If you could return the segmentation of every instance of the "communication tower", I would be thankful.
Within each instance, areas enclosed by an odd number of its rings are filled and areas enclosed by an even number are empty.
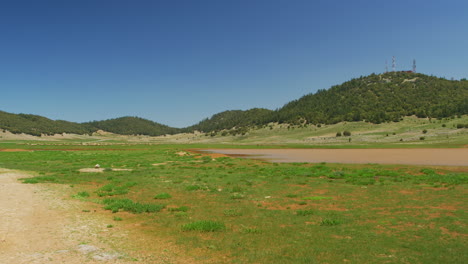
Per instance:
[[[413,73],[416,73],[416,61],[417,60],[413,59],[413,68],[412,69]]]
[[[388,62],[386,59],[385,64],[385,73],[388,73]]]
[[[393,56],[392,59],[392,71],[395,72],[396,67],[396,63],[395,56]]]

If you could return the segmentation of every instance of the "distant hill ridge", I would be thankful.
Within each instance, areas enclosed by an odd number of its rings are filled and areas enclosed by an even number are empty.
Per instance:
[[[398,72],[391,72],[383,74],[373,74],[351,80],[326,90],[321,90],[304,96],[286,104],[281,108],[274,111],[260,108],[255,108],[248,110],[232,110],[221,112],[194,125],[181,129],[171,127],[138,117],[124,117],[100,121],[77,123],[60,120],[52,120],[42,116],[26,114],[13,114],[0,111],[0,129],[7,130],[13,133],[22,133],[40,136],[42,134],[50,135],[63,133],[90,134],[99,130],[125,135],[144,135],[155,136],[197,131],[208,132],[226,130],[235,128],[241,130],[249,127],[266,125],[271,122],[298,124],[310,123],[315,124],[332,124],[344,121],[366,121],[374,123],[389,122],[397,122],[404,116],[411,116],[439,118],[468,114],[468,80],[454,81],[418,73]]]

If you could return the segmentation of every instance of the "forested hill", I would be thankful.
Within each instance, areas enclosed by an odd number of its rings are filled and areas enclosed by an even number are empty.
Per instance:
[[[401,117],[415,115],[419,117],[430,117],[437,118],[468,114],[468,81],[464,79],[460,81],[453,81],[417,73],[401,72],[392,72],[378,75],[374,74],[349,81],[326,90],[320,90],[314,94],[310,94],[289,103],[280,109],[274,112],[272,118],[268,121],[274,121],[282,123],[289,123],[306,122],[315,124],[320,123],[330,124],[345,121],[365,121],[376,123],[391,121],[397,122]]]
[[[23,133],[37,136],[46,135],[50,135],[66,133],[75,134],[90,134],[99,130],[125,135],[144,135],[157,136],[167,134],[172,134],[180,132],[180,129],[170,127],[148,120],[136,117],[124,117],[113,119],[83,123],[77,123],[59,120],[52,120],[38,115],[22,114],[14,114],[0,111],[0,129],[9,131],[16,134]]]
[[[199,131],[205,132],[216,131],[226,129],[230,129],[234,127],[241,128],[258,125],[262,125],[268,123],[271,118],[272,110],[265,109],[261,108],[255,108],[248,110],[244,111],[240,110],[232,110],[226,111],[216,114],[209,118],[203,120],[197,124],[184,129],[182,130],[186,132]]]
[[[81,134],[89,134],[98,130],[87,125],[59,120],[52,120],[42,116],[27,114],[14,114],[0,111],[0,129],[9,131],[16,134],[23,133],[37,136],[41,136],[43,134],[50,135],[66,133]]]
[[[391,121],[398,122],[401,117],[414,115],[421,117],[448,117],[459,115],[468,114],[468,80],[454,81],[422,74],[407,72],[392,72],[378,75],[374,74],[354,79],[326,90],[320,90],[313,94],[308,94],[297,100],[291,101],[281,108],[275,111],[264,109],[253,109],[245,111],[227,111],[216,114],[210,118],[202,121],[196,125],[183,129],[188,132],[196,130],[206,132],[235,128],[242,131],[248,126],[265,125],[271,122],[298,124],[310,123],[315,124],[331,124],[343,121],[366,121],[374,123],[378,123]]]
[[[174,134],[180,132],[180,129],[171,127],[154,122],[146,119],[135,117],[123,117],[119,118],[100,121],[95,121],[82,124],[94,128],[117,134],[126,135],[142,135],[157,136],[167,134]]]

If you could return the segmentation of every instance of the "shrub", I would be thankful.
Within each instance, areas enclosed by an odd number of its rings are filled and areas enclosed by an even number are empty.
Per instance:
[[[136,202],[131,201],[133,200],[127,199],[111,199],[107,198],[109,199],[104,199],[103,203],[107,206],[104,207],[105,210],[110,210],[114,213],[118,212],[121,208],[124,211],[126,211],[134,213],[142,213],[147,212],[149,213],[162,211],[161,210],[166,207],[164,205],[156,204],[143,204]]]
[[[203,156],[201,159],[203,163],[208,163],[212,161],[212,158],[209,156]]]
[[[342,222],[341,221],[333,219],[323,219],[320,224],[322,226],[333,226],[338,225]]]
[[[156,199],[168,199],[173,197],[169,194],[167,193],[166,193],[161,193],[157,195],[153,198]]]
[[[217,221],[203,220],[201,221],[197,221],[183,225],[182,226],[182,230],[185,231],[191,231],[210,232],[222,231],[226,230],[225,224],[221,222]]]
[[[79,192],[75,195],[72,197],[77,198],[86,198],[90,196],[90,194],[88,192],[84,191],[83,192]]]
[[[336,137],[341,137],[342,136],[341,132],[337,132],[336,135]]]
[[[241,212],[236,209],[228,209],[224,210],[223,214],[226,216],[232,217],[237,216],[242,216],[242,212]]]
[[[130,191],[129,190],[127,185],[121,186],[116,186],[113,184],[107,184],[97,190],[97,194],[101,197],[106,196],[121,195],[126,194]]]
[[[238,193],[235,193],[231,195],[230,198],[231,199],[235,199],[233,200],[239,199],[243,199],[244,197],[243,195]]]
[[[425,128],[422,132],[424,134],[426,134],[428,132]]]
[[[419,140],[425,140],[425,137],[420,137]]]
[[[301,198],[304,200],[323,200],[334,199],[331,197],[317,196],[313,196],[311,197],[307,197]]]
[[[45,182],[56,182],[57,180],[55,177],[51,176],[36,176],[38,177],[28,178],[21,178],[22,182],[25,183],[33,184]]]
[[[343,136],[351,136],[351,132],[349,131],[344,131],[343,134]]]
[[[177,208],[171,207],[173,208],[168,208],[168,211],[173,212],[186,212],[190,209],[189,208],[188,206],[183,206],[179,207],[175,207]]]
[[[243,225],[243,228],[241,230],[242,233],[253,234],[259,234],[263,232],[259,229],[255,227],[251,228],[252,227],[244,227]]]
[[[314,211],[312,210],[297,210],[296,213],[296,215],[301,216],[306,216],[314,214]]]
[[[202,187],[198,185],[189,185],[191,186],[187,186],[185,189],[188,191],[193,191],[202,189]]]
[[[231,191],[233,193],[238,193],[242,192],[242,188],[239,186],[234,186]]]

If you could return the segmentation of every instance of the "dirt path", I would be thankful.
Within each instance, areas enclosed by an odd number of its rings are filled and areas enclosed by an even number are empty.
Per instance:
[[[79,213],[78,201],[65,202],[57,197],[57,193],[43,185],[23,184],[16,179],[29,176],[24,173],[0,168],[0,263],[10,264],[33,263],[68,263],[72,264],[85,263],[135,263],[127,256],[121,252],[117,252],[111,249],[111,246],[100,241],[99,233],[106,231],[106,225],[93,216]]]

